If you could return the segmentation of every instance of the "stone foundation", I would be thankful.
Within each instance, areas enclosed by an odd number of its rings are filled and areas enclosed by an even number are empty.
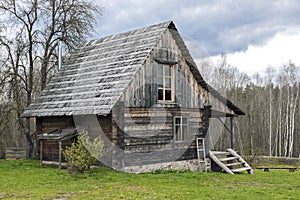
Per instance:
[[[125,172],[136,173],[141,173],[150,172],[156,170],[162,169],[163,170],[184,170],[199,171],[203,171],[201,166],[199,166],[199,163],[197,159],[195,159],[191,160],[178,161],[162,163],[153,164],[138,166],[125,167],[124,170]]]

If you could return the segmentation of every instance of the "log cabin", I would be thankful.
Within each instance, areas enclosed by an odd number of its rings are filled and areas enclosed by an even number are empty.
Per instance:
[[[243,111],[205,82],[175,25],[172,21],[168,21],[150,26],[113,35],[90,41],[80,47],[69,56],[64,62],[62,68],[49,82],[38,98],[23,112],[23,117],[34,117],[36,122],[36,157],[45,160],[51,161],[64,160],[58,152],[75,140],[81,129],[94,136],[101,135],[106,147],[105,155],[99,160],[104,164],[116,169],[134,172],[141,172],[164,168],[174,168],[178,166],[191,169],[198,166],[197,138],[204,138],[203,149],[206,149],[205,158],[210,148],[208,138],[209,119],[215,116],[229,117],[232,119],[244,114]]]

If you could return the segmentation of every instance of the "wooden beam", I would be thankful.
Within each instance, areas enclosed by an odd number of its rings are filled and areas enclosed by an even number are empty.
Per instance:
[[[234,149],[234,118],[232,117],[230,117],[230,137],[231,145],[231,149]]]
[[[40,140],[40,164],[42,167],[43,153],[43,142],[44,141]]]
[[[61,161],[62,155],[61,157],[62,151],[62,143],[63,142],[59,141],[59,169],[61,169]]]

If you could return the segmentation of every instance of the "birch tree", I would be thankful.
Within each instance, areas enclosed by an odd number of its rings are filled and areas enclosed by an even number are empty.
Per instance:
[[[274,75],[275,77],[275,72],[276,72],[274,68],[273,67],[269,67],[266,69],[267,83],[267,87],[269,87],[269,156],[272,156],[272,132],[273,132],[272,128],[273,122],[272,124],[273,114],[272,112],[273,110],[272,104],[273,105],[272,99],[273,81]]]

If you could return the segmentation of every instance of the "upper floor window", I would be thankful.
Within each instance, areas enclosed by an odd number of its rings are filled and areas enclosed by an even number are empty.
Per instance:
[[[158,88],[157,93],[159,102],[160,101],[174,101],[173,82],[173,69],[172,65],[162,64],[158,64],[157,75],[157,82]]]

